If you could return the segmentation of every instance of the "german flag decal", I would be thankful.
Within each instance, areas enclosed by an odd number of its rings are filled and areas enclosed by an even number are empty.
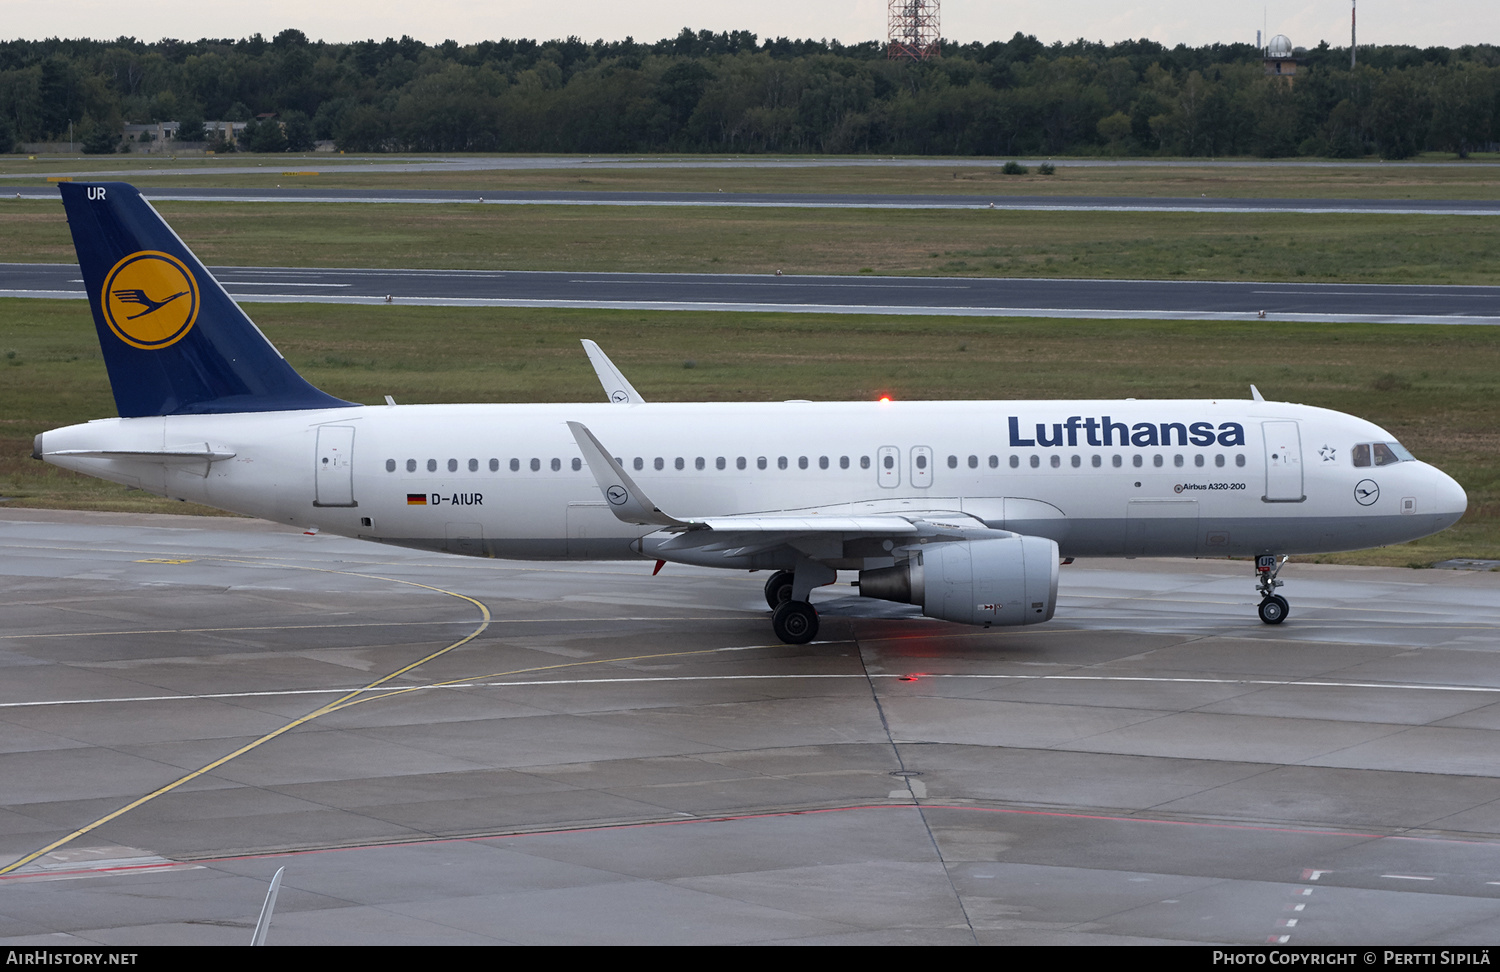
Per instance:
[[[407,494],[407,505],[427,505],[428,501],[427,496],[424,492],[419,494]]]

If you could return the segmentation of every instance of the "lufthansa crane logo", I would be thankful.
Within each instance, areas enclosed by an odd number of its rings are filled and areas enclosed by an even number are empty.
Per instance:
[[[106,321],[117,337],[133,347],[149,350],[164,348],[182,339],[194,325],[200,306],[199,291],[194,277],[182,262],[169,254],[157,251],[140,251],[121,259],[107,275],[102,291],[101,306]]]
[[[611,505],[620,506],[626,503],[629,498],[628,492],[621,485],[611,485],[606,492],[606,496]]]
[[[1373,480],[1365,479],[1356,484],[1354,495],[1357,502],[1363,506],[1369,506],[1373,504],[1379,499],[1380,491],[1378,486]]]

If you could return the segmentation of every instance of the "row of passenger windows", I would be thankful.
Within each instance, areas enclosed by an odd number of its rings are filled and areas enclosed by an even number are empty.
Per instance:
[[[1191,456],[1194,467],[1206,467],[1208,458],[1202,452]],[[912,458],[918,470],[926,470],[928,457],[919,453]],[[1073,454],[1067,459],[1072,468],[1081,468],[1084,462],[1083,455]],[[659,471],[666,470],[666,459],[657,456],[652,462],[652,469]],[[1167,459],[1160,453],[1150,456],[1153,467],[1163,467]],[[683,456],[673,459],[673,469],[685,471],[688,462]],[[511,472],[520,472],[522,459],[512,457],[507,464]],[[895,469],[896,458],[888,454],[882,457],[884,469]],[[1062,468],[1064,456],[1053,454],[1049,460],[1051,468]],[[543,468],[543,459],[530,458],[529,469],[535,473]],[[971,455],[967,457],[967,468],[976,469],[980,467],[980,456]],[[769,467],[769,458],[761,456],[755,459],[755,467],[763,471]],[[631,463],[635,471],[645,470],[646,459],[636,456]],[[776,467],[784,471],[790,467],[789,457],[781,456],[776,459]],[[729,467],[726,457],[716,457],[713,468],[721,471]],[[797,469],[810,469],[810,457],[803,456],[796,459]],[[1090,466],[1100,469],[1105,462],[1100,454],[1090,456]],[[1213,466],[1224,467],[1227,462],[1226,455],[1219,453],[1213,456]],[[1110,458],[1111,467],[1122,468],[1125,458],[1115,453]],[[479,459],[471,458],[467,460],[468,472],[477,472],[481,466]],[[418,470],[417,459],[406,459],[405,471],[412,474]],[[1041,468],[1042,457],[1034,452],[1029,459],[1030,468]],[[693,459],[693,468],[701,471],[708,467],[704,456]],[[1181,453],[1172,456],[1173,467],[1183,467],[1188,463]],[[947,467],[954,470],[960,466],[959,456],[951,455],[947,457]],[[838,469],[851,468],[851,457],[842,456],[837,459]],[[498,458],[492,458],[488,460],[489,472],[498,472],[502,463]],[[425,464],[426,472],[438,472],[438,460],[429,458]],[[822,456],[817,458],[817,468],[830,469],[830,457]],[[1144,467],[1144,457],[1138,452],[1131,457],[1133,467]],[[459,471],[459,460],[450,458],[446,463],[447,472]],[[735,469],[746,470],[749,464],[746,457],[736,457]],[[563,459],[552,458],[549,464],[552,471],[562,471]],[[1022,463],[1020,455],[1009,456],[1010,469],[1020,468]],[[861,456],[858,460],[859,469],[871,468],[871,457]],[[989,455],[988,468],[1000,468],[999,455]],[[1247,461],[1243,453],[1233,457],[1235,467],[1244,467]],[[396,459],[386,459],[386,472],[395,472],[398,467]],[[576,472],[582,470],[582,459],[574,457],[571,461],[571,469]]]
[[[657,456],[652,462],[652,468],[658,471],[666,469],[666,459]],[[724,457],[717,457],[714,461],[714,469],[723,470],[728,469],[728,460]],[[803,456],[796,459],[796,466],[800,469],[810,469],[810,457]],[[698,457],[693,460],[693,469],[702,470],[707,469],[707,460],[703,457]],[[842,456],[837,459],[838,468],[848,470],[851,466],[851,459],[847,456]],[[769,468],[769,458],[762,456],[755,459],[756,468],[762,470]],[[788,457],[783,456],[776,459],[777,468],[783,470],[790,468],[790,461]],[[744,471],[749,465],[749,460],[745,457],[736,457],[735,468]],[[673,460],[673,469],[684,470],[687,466],[687,460],[682,457],[678,457]],[[817,466],[821,469],[830,469],[831,459],[826,456],[817,458]],[[632,461],[633,468],[638,471],[645,469],[645,458],[635,457]],[[870,469],[871,461],[867,455],[858,459],[860,469]]]
[[[1203,467],[1208,463],[1205,454],[1199,453],[1193,456],[1193,466]],[[1221,453],[1213,455],[1213,466],[1218,467],[1225,467],[1227,457]],[[1161,454],[1154,454],[1151,458],[1153,467],[1164,467],[1166,458]],[[1175,454],[1172,458],[1173,467],[1182,467],[1186,465],[1185,457],[1181,454]],[[1070,458],[1070,463],[1073,468],[1080,468],[1083,464],[1083,457],[1074,453]],[[1050,458],[1051,468],[1061,468],[1063,457],[1054,453]],[[1236,454],[1233,459],[1235,467],[1243,467],[1247,464],[1244,454]],[[1144,457],[1138,453],[1132,456],[1132,465],[1137,468],[1144,466]],[[1116,454],[1111,457],[1111,465],[1115,468],[1123,467],[1123,456]],[[1098,468],[1103,465],[1102,456],[1095,454],[1090,457],[1093,468]],[[1041,456],[1034,454],[1030,458],[1030,468],[1038,468],[1041,464]],[[1019,456],[1013,454],[1010,458],[1010,468],[1017,468],[1021,465]]]
[[[467,460],[467,471],[476,472],[481,468],[479,459],[471,458]],[[438,459],[428,459],[425,464],[426,472],[437,472],[439,467]],[[418,470],[418,460],[408,459],[404,463],[406,472],[413,473]],[[654,469],[660,471],[666,469],[666,460],[660,456],[651,461]],[[714,461],[715,469],[722,470],[728,469],[728,459],[718,456]],[[701,456],[693,460],[695,470],[706,470],[708,461]],[[509,468],[513,473],[522,469],[522,459],[510,458]],[[644,470],[646,459],[636,456],[631,462],[636,471]],[[450,458],[446,462],[447,472],[459,471],[459,460]],[[533,471],[541,471],[543,459],[531,458],[528,467]],[[678,456],[672,463],[676,470],[687,469],[687,460]],[[498,472],[502,461],[492,458],[488,460],[488,471]],[[387,472],[395,472],[398,467],[397,459],[386,459],[385,466]],[[735,459],[735,468],[741,470],[749,468],[746,456]],[[838,459],[838,468],[849,469],[851,464],[850,456],[843,456]],[[767,457],[758,457],[755,461],[757,469],[766,470],[769,464]],[[816,460],[820,469],[830,469],[830,457],[824,456]],[[789,469],[789,458],[783,456],[775,460],[779,469]],[[573,457],[570,468],[576,472],[582,470],[582,459]],[[562,459],[552,458],[550,464],[551,471],[561,471]],[[797,468],[809,469],[809,460],[806,456],[797,458]],[[860,469],[870,469],[871,461],[868,456],[859,458]],[[894,461],[887,457],[887,467]],[[992,456],[992,467],[998,463]],[[616,456],[616,462],[624,462]]]
[[[405,469],[409,474],[418,470],[418,460],[408,458],[405,462]],[[479,459],[471,458],[467,460],[467,471],[476,472],[480,469]],[[457,472],[459,468],[459,460],[450,458],[446,463],[447,472]],[[517,458],[511,458],[508,465],[512,472],[520,472],[522,461]],[[488,460],[488,471],[498,472],[500,468],[500,459],[492,458]],[[428,472],[438,472],[438,460],[428,458],[425,465]],[[542,459],[532,458],[529,462],[530,469],[535,472],[542,469]],[[386,472],[395,472],[397,468],[397,460],[388,458],[385,463]],[[562,460],[554,457],[550,462],[551,471],[560,471],[562,467]],[[579,472],[583,466],[581,458],[572,458],[571,469]]]

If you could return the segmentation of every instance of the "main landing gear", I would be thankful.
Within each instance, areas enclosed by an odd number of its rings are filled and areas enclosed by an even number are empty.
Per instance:
[[[778,569],[768,580],[764,588],[767,604],[772,610],[772,628],[777,638],[786,644],[805,644],[811,642],[818,634],[819,622],[817,612],[807,600],[794,599],[795,572]]]
[[[816,610],[809,602],[801,601],[787,600],[774,609],[772,615],[772,625],[774,633],[783,642],[789,644],[807,644],[815,638],[818,631],[819,621]]]
[[[1277,579],[1277,575],[1289,558],[1283,556],[1278,564],[1276,555],[1260,555],[1256,559],[1257,586],[1263,598],[1258,608],[1259,617],[1266,624],[1280,624],[1289,614],[1289,602],[1283,597],[1273,592],[1284,583]]]
[[[768,605],[773,611],[781,605],[791,599],[794,581],[794,572],[783,570],[776,570],[765,584],[765,597]]]

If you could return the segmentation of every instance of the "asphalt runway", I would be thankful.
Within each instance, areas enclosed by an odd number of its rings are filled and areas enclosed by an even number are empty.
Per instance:
[[[1293,613],[1279,628],[1258,623],[1249,564],[1218,561],[1083,561],[1064,568],[1057,620],[1034,628],[985,631],[932,622],[838,586],[817,591],[825,640],[797,648],[773,643],[757,575],[624,563],[510,563],[403,551],[244,520],[0,509],[0,941],[8,945],[247,943],[271,874],[286,867],[269,944],[564,943],[1086,943],[1493,944],[1500,917],[1500,573],[1290,565],[1283,574]]]
[[[711,170],[837,168],[997,168],[1010,158],[906,158],[858,156],[635,156],[631,155],[567,156],[425,156],[312,154],[249,157],[273,160],[251,163],[231,156],[184,158],[180,164],[165,165],[166,160],[139,156],[130,168],[97,168],[97,160],[78,156],[79,169],[45,171],[46,176],[86,179],[115,179],[133,176],[173,176],[266,174],[268,170],[385,173],[627,169],[706,169]],[[1242,169],[1250,168],[1370,170],[1372,162],[1298,159],[1256,160],[1061,159],[1019,158],[1020,163],[1033,167],[1049,160],[1060,168]],[[1376,162],[1380,169],[1431,167],[1434,162]],[[36,172],[0,173],[0,180],[32,180],[39,177]],[[1465,160],[1465,168],[1492,168],[1500,163]]]
[[[1257,320],[1262,310],[1271,321],[1500,324],[1500,286],[1317,284],[1246,282],[836,276],[701,274],[215,267],[210,269],[235,299],[244,302],[298,302],[380,304],[390,301],[417,305],[545,307],[648,310],[774,311],[815,313],[1214,320]],[[0,297],[83,298],[82,280],[75,264],[0,264]]]
[[[774,208],[929,210],[1021,210],[1046,211],[1348,214],[1411,215],[1500,215],[1500,200],[1338,199],[1080,196],[977,194],[899,194],[595,191],[559,190],[410,190],[382,189],[149,187],[142,192],[153,201],[363,203]],[[14,188],[16,198],[57,199],[55,187]]]

